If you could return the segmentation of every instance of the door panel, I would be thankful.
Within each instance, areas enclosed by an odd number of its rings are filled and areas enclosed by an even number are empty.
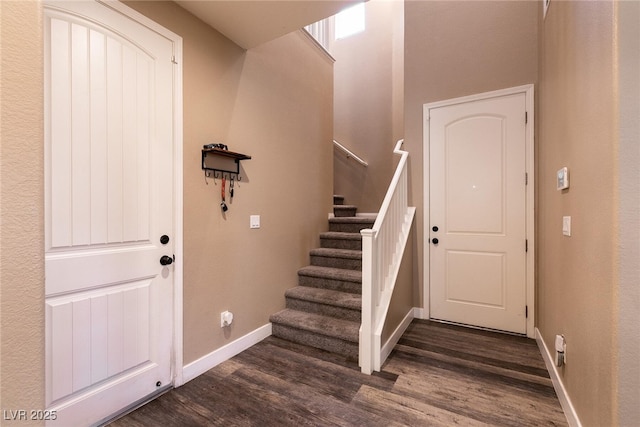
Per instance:
[[[123,285],[119,285],[68,297],[48,298],[46,304],[46,319],[51,328],[51,358],[52,378],[50,391],[50,401],[56,401],[144,363],[149,361],[150,324],[149,324],[151,280],[142,280]]]
[[[85,425],[95,423],[171,383],[171,367],[173,288],[173,266],[160,266],[159,257],[173,254],[173,239],[164,246],[159,240],[162,234],[173,235],[173,46],[172,42],[106,5],[90,1],[62,2],[53,0],[45,5],[46,122],[45,147],[45,195],[46,399],[49,409],[57,411],[56,425]]]
[[[445,162],[447,233],[480,234],[491,233],[504,234],[504,191],[503,187],[504,165],[503,127],[504,123],[503,118],[483,115],[467,118],[448,124],[446,130]],[[475,135],[483,135],[483,142],[479,143]]]
[[[52,222],[50,248],[73,247],[96,244],[144,241],[149,239],[150,185],[150,115],[154,108],[150,94],[153,89],[155,76],[154,59],[138,48],[89,28],[80,22],[69,22],[59,18],[51,18],[51,80],[57,83],[52,87],[51,136],[51,193],[56,195],[51,200]]]
[[[431,318],[520,333],[526,333],[526,265],[525,242],[526,237],[525,172],[525,94],[515,94],[430,109],[430,227],[437,226],[437,231],[430,230],[430,310]]]

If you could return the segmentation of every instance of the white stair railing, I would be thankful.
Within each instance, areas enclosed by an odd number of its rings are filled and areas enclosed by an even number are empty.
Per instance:
[[[350,150],[336,140],[333,140],[334,148],[335,148],[341,151],[345,154],[347,158],[351,158],[353,159],[360,164],[365,167],[368,167],[368,163],[355,154]]]
[[[401,157],[384,200],[373,227],[361,230],[363,250],[362,299],[362,321],[359,340],[359,362],[362,372],[369,374],[374,370],[379,371],[383,362],[381,352],[381,335],[405,248],[415,213],[415,207],[408,207],[408,181],[407,160],[409,153],[401,149],[404,140],[399,140],[393,152]]]

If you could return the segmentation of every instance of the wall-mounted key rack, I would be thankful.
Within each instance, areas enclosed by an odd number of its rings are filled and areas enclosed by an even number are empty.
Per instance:
[[[234,178],[238,181],[241,181],[240,170],[240,161],[251,159],[251,156],[219,148],[202,148],[202,168],[205,172],[205,177],[223,178],[227,173],[230,178]]]

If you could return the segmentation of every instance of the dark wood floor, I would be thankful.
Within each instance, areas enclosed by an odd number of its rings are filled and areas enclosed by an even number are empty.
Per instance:
[[[360,373],[356,362],[325,352],[271,337],[177,389],[173,390],[113,423],[110,427],[161,426],[409,426],[495,425],[510,426],[567,425],[562,411],[535,342],[525,338],[470,329],[415,319],[379,373],[369,376]]]

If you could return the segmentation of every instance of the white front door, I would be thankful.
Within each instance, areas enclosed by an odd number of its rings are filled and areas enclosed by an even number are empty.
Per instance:
[[[429,109],[429,159],[430,205],[427,237],[430,241],[430,318],[518,333],[527,332],[526,311],[526,132],[526,105],[525,92],[459,103]]]
[[[172,384],[171,361],[172,357],[174,265],[161,265],[160,259],[173,260],[176,231],[174,227],[174,197],[173,42],[107,5],[92,1],[53,1],[45,3],[45,84],[46,120],[45,144],[46,396],[47,408],[55,413],[53,425],[78,426],[93,424]]]

